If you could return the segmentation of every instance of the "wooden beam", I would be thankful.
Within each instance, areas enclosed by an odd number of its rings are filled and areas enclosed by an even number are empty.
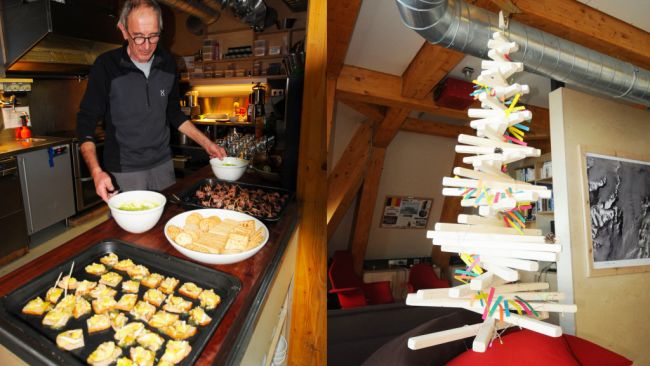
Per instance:
[[[386,108],[384,107],[348,99],[339,99],[339,101],[354,109],[368,118],[372,124],[378,123],[384,119],[386,114]]]
[[[429,121],[412,118],[407,118],[401,129],[405,131],[426,134],[436,136],[453,138],[456,139],[459,134],[468,134],[475,135],[475,130],[468,126],[453,125],[451,124],[433,121]]]
[[[527,25],[579,44],[607,55],[627,61],[646,69],[650,70],[650,34],[630,24],[576,1],[558,0],[548,0],[544,1],[532,0],[510,0],[519,9],[520,13],[511,15],[511,18]],[[470,4],[474,2],[476,6],[494,10],[494,5],[486,3],[486,0],[470,0]]]
[[[357,208],[351,247],[355,271],[360,275],[362,274],[365,255],[377,197],[378,189],[382,172],[386,149],[385,148],[373,147],[371,153],[368,169],[364,180],[360,197]]]
[[[336,166],[328,176],[327,213],[327,230],[328,238],[330,238],[345,214],[348,210],[362,183],[368,162],[371,147],[372,135],[372,129],[369,122],[359,125],[355,134],[350,141],[343,154]]]
[[[425,42],[402,76],[402,85],[401,94],[405,97],[422,99],[427,96],[432,90],[465,56],[463,53]]]
[[[392,107],[426,112],[436,115],[462,120],[469,120],[465,111],[441,107],[435,104],[430,94],[422,99],[409,98],[401,95],[401,78],[397,76],[348,65],[344,65],[337,80],[337,98],[356,100],[362,102],[387,106]]]
[[[305,79],[303,97],[302,120],[310,123],[302,123],[300,136],[297,187],[297,194],[301,210],[298,223],[298,245],[292,298],[290,340],[288,355],[288,365],[294,366],[308,365],[325,366],[327,357],[327,288],[325,275],[327,268],[326,209],[327,175],[326,129],[327,120],[326,112],[327,26],[327,9],[325,1],[313,1],[309,4],[307,17]]]
[[[326,121],[327,125],[326,130],[326,140],[327,156],[327,160],[328,172],[332,166],[331,156],[332,156],[331,136],[333,127],[336,101],[335,100],[336,82],[336,78],[330,77],[327,78],[326,93]]]
[[[533,113],[533,118],[530,123],[525,124],[530,127],[530,131],[525,134],[525,141],[550,140],[550,129],[549,110],[545,108],[528,105],[527,108],[529,110]]]
[[[327,74],[331,77],[337,77],[341,70],[349,45],[361,4],[361,0],[347,0],[345,1],[329,1],[327,8],[328,15],[327,24],[327,41],[328,45],[327,64]]]
[[[389,108],[384,119],[378,125],[373,138],[373,146],[384,148],[388,146],[399,130],[404,122],[410,111],[406,109],[394,108]]]

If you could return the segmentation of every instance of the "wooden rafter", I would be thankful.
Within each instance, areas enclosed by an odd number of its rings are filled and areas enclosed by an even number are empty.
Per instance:
[[[332,162],[331,160],[332,150],[331,142],[332,144],[331,136],[333,127],[336,99],[335,101],[336,82],[336,78],[330,77],[327,78],[326,93],[326,140],[327,156],[327,160],[328,172],[331,168]]]
[[[350,41],[361,5],[361,0],[347,0],[345,1],[329,1],[327,7],[328,16],[327,23],[327,41],[328,45],[327,66],[327,74],[331,77],[337,77],[343,65]]]
[[[650,70],[650,34],[623,21],[576,1],[558,0],[511,0],[512,3],[521,13],[512,14],[511,18],[520,22],[600,52],[632,63],[643,68]],[[499,10],[492,0],[469,0],[476,5],[492,11]]]
[[[369,165],[366,173],[357,209],[355,223],[355,228],[352,237],[351,249],[355,271],[361,275],[367,246],[376,201],[386,149],[385,148],[373,147],[371,153]]]
[[[427,96],[435,85],[447,75],[465,56],[463,53],[425,42],[416,56],[409,65],[402,78],[402,87],[401,92],[402,96],[421,99]]]
[[[384,73],[348,65],[344,65],[337,80],[337,98],[339,98],[392,107],[425,112],[435,115],[447,117],[462,120],[467,120],[466,110],[464,111],[441,107],[435,104],[430,93],[421,99],[407,97],[401,96],[401,78],[398,76]]]
[[[327,229],[329,239],[345,214],[348,210],[362,183],[368,162],[371,147],[372,133],[372,129],[369,122],[359,125],[355,134],[350,141],[343,154],[336,166],[328,177],[327,214]]]
[[[297,193],[301,211],[298,223],[298,245],[292,295],[290,342],[288,353],[288,366],[306,365],[325,366],[327,358],[327,328],[326,305],[327,289],[325,277],[327,266],[327,246],[325,222],[326,218],[326,165],[327,161],[326,136],[326,117],[327,8],[325,2],[313,1],[309,3],[307,23],[305,77],[302,114],[301,119],[310,123],[302,123],[300,134],[300,154],[298,164]]]
[[[373,138],[373,146],[384,148],[388,146],[402,126],[410,111],[406,109],[396,108],[389,108],[383,120],[378,125]]]
[[[383,120],[386,114],[386,108],[384,107],[357,101],[356,100],[340,99],[339,97],[339,101],[354,109],[365,116],[374,124],[379,122]]]
[[[426,134],[436,136],[454,138],[454,139],[460,134],[475,134],[475,130],[470,127],[433,121],[429,121],[413,118],[407,118],[401,129],[405,131]]]

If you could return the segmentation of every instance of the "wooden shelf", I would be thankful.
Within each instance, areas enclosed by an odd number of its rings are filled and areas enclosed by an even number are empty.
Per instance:
[[[249,62],[259,60],[279,59],[283,59],[285,55],[279,54],[281,55],[276,55],[254,56],[238,58],[232,58],[217,60],[205,60],[201,62],[204,64],[221,64],[228,63],[245,62]]]
[[[235,77],[231,77],[225,78],[226,77],[208,78],[199,78],[179,79],[179,82],[184,83],[189,83],[193,85],[203,85],[226,84],[257,83],[257,82],[266,83],[268,80],[285,79],[288,77],[285,75],[267,75],[265,76]]]
[[[554,215],[554,211],[539,211],[534,214],[538,215]]]
[[[535,180],[534,182],[537,183],[548,184],[552,184],[553,182],[553,181],[552,177],[546,177],[548,178],[543,178]]]

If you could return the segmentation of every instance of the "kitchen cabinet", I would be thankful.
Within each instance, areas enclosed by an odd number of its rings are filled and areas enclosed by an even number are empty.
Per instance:
[[[24,153],[17,155],[21,187],[27,225],[29,235],[67,218],[75,214],[75,206],[73,186],[73,179],[70,148],[69,144],[61,144]]]

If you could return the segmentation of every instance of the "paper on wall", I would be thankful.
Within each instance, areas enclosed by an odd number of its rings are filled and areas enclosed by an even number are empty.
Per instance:
[[[2,116],[4,124],[4,129],[10,128],[14,128],[21,127],[22,125],[21,121],[19,116],[25,113],[29,116],[29,106],[20,106],[22,107],[8,108],[2,108]],[[28,126],[31,126],[31,119],[28,119]]]

